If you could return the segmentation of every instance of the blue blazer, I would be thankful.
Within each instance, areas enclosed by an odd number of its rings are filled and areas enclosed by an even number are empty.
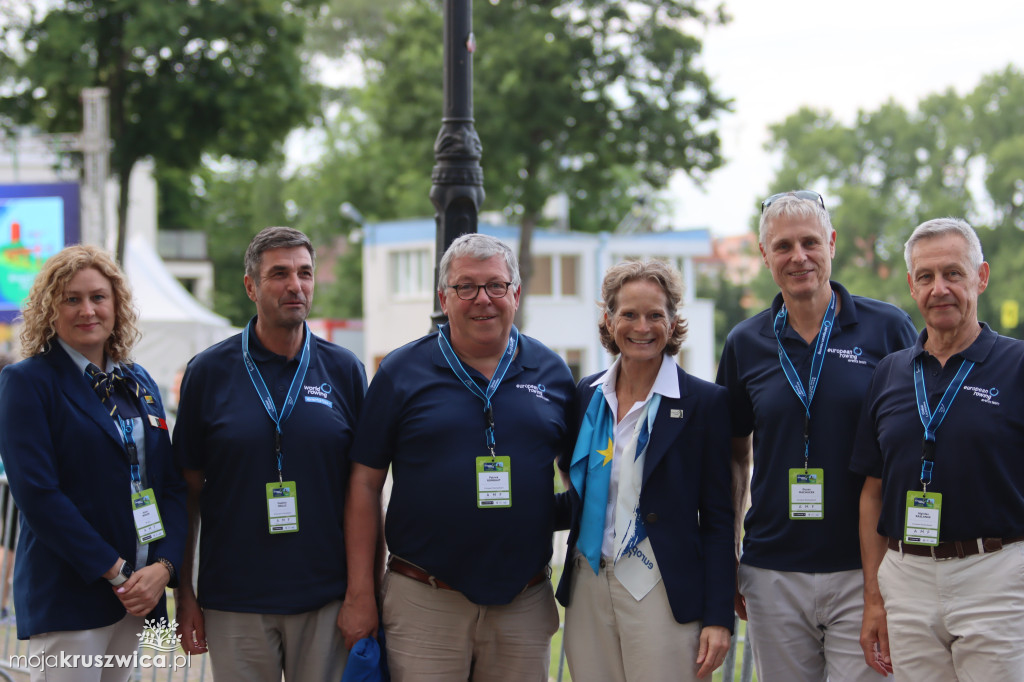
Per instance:
[[[644,466],[640,497],[640,508],[666,590],[672,612],[677,622],[702,621],[704,626],[716,625],[733,630],[734,616],[733,603],[736,586],[736,570],[734,548],[734,515],[731,497],[731,477],[730,424],[726,389],[688,375],[677,367],[681,398],[673,399],[662,397],[651,434]],[[570,486],[571,521],[566,564],[556,595],[562,606],[569,606],[576,544],[579,533],[582,508],[581,492]],[[582,379],[577,388],[577,420],[582,420],[596,387],[591,385],[602,373]],[[561,469],[567,470],[572,456],[570,452],[560,460]]]
[[[13,497],[21,513],[21,529],[14,572],[14,600],[17,616],[17,634],[20,639],[51,631],[84,630],[107,626],[117,622],[127,613],[102,575],[111,568],[119,556],[135,564],[136,538],[130,499],[130,473],[121,433],[84,376],[58,342],[48,351],[4,368],[0,375],[0,449]],[[178,572],[182,561],[187,520],[185,508],[186,487],[180,473],[174,468],[167,429],[147,423],[143,425],[145,441],[146,485],[154,490],[167,536],[150,544],[148,563],[162,557],[170,560]],[[124,371],[145,386],[156,402],[140,406],[145,423],[147,415],[165,418],[156,385],[144,369],[135,364]],[[147,618],[167,616],[164,599]]]

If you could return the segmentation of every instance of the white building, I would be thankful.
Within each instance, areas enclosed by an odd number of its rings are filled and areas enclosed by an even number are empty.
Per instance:
[[[685,287],[682,315],[688,321],[689,333],[677,360],[692,375],[712,381],[715,376],[713,302],[694,298],[695,280],[693,258],[711,254],[711,237],[707,229],[622,235],[616,234],[536,230],[533,240],[534,274],[525,304],[525,325],[521,331],[542,341],[565,359],[578,378],[608,367],[612,359],[600,344],[597,330],[601,281],[607,268],[625,258],[645,257],[665,259],[681,271]],[[433,290],[435,235],[434,219],[414,219],[365,225],[363,259],[364,361],[371,375],[388,352],[427,333],[436,295]],[[518,227],[480,223],[479,231],[499,238],[518,251]]]

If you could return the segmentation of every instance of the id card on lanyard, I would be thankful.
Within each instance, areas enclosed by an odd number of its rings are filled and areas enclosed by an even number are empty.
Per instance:
[[[924,378],[923,360],[920,356],[914,359],[914,384],[919,417],[923,427],[921,483],[923,488],[919,491],[911,490],[907,492],[904,534],[903,541],[908,544],[936,546],[940,543],[940,522],[942,502],[942,493],[927,493],[927,487],[931,482],[935,463],[936,441],[936,432],[947,414],[967,376],[973,368],[974,362],[963,360],[956,374],[946,388],[934,413],[930,409]]]
[[[780,363],[785,377],[805,409],[803,434],[804,448],[804,467],[788,469],[788,479],[789,519],[794,520],[824,520],[824,470],[820,468],[809,469],[810,409],[818,384],[836,314],[836,294],[832,292],[830,302],[821,322],[810,370],[809,385],[806,390],[782,343],[781,334],[784,329],[788,313],[784,303],[774,319],[773,327],[777,341]]]
[[[253,323],[251,321],[242,331],[242,351],[244,363],[251,381],[270,419],[275,423],[274,446],[278,478],[277,482],[268,483],[265,490],[267,505],[269,531],[271,535],[295,532],[299,531],[297,493],[295,481],[283,481],[282,425],[290,416],[295,405],[308,368],[310,357],[310,332],[307,325],[303,322],[305,338],[299,360],[299,364],[288,391],[280,415],[261,375],[249,351],[249,330]]]
[[[485,391],[481,390],[462,364],[445,333],[449,330],[446,324],[438,332],[438,345],[446,361],[456,376],[470,392],[483,400],[485,423],[485,446],[490,450],[490,456],[476,456],[475,463],[477,508],[483,509],[498,508],[506,508],[511,506],[511,458],[507,456],[497,456],[495,450],[494,412],[491,400],[516,355],[519,333],[515,326],[512,327],[508,343],[505,350]]]
[[[132,488],[131,500],[133,519],[139,544],[145,545],[165,537],[166,533],[163,526],[156,500],[156,496],[152,488],[143,489],[140,471],[141,467],[138,455],[138,447],[134,438],[134,418],[124,419],[120,416],[116,416],[117,424],[122,435],[129,463]]]

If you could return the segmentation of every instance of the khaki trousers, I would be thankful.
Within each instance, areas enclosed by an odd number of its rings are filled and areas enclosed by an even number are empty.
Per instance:
[[[318,610],[297,614],[265,614],[204,610],[205,626],[211,664],[216,682],[281,682],[282,674],[287,682],[339,682],[349,655],[336,623],[341,604],[340,600],[331,602]]]
[[[886,607],[890,649],[896,680],[940,682],[972,681],[995,682],[1024,680],[1024,542],[1018,542],[992,553],[938,561],[931,558],[908,555],[893,550],[887,551],[879,568],[878,582]]]
[[[569,668],[574,682],[622,682],[640,680],[647,682],[697,682],[697,657],[702,626],[700,622],[677,623],[671,611],[663,581],[659,582],[641,601],[636,601],[615,576],[612,561],[604,561],[597,575],[583,556],[577,553],[569,604],[566,610],[565,645]]]
[[[130,656],[137,650],[140,640],[139,636],[144,626],[144,618],[126,615],[120,621],[109,626],[87,630],[51,632],[29,637],[29,664],[37,660],[56,662],[54,666],[43,665],[32,667],[30,675],[31,682],[126,682],[135,671],[132,665],[105,667],[82,666],[74,667],[61,665],[61,657],[67,659],[72,656],[88,657],[91,663],[97,655]]]
[[[457,591],[438,589],[388,570],[384,579],[382,616],[391,682],[547,682],[550,668],[550,638],[558,630],[559,620],[550,580],[522,591],[509,605],[483,606],[472,603]]]

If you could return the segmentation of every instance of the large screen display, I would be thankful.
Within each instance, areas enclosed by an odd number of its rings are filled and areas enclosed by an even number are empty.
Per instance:
[[[80,242],[80,204],[79,185],[72,183],[30,185],[0,185],[0,322],[11,322],[19,313],[20,307],[44,261],[62,249],[65,245]]]

